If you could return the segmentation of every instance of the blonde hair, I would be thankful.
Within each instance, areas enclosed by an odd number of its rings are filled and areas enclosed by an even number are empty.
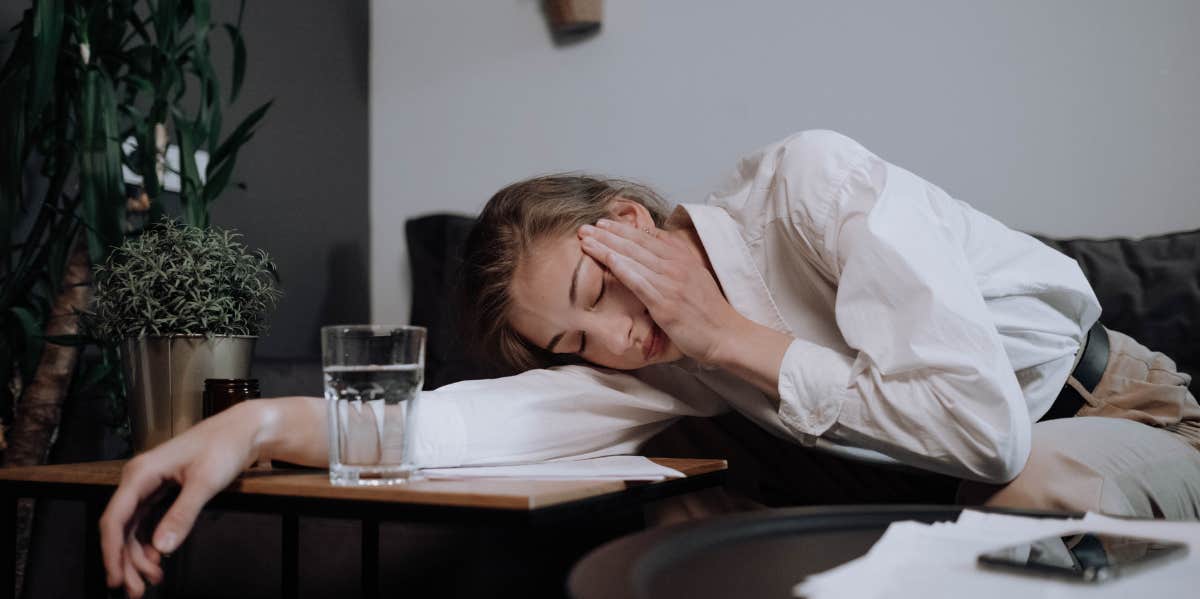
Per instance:
[[[551,353],[524,339],[512,327],[509,321],[512,299],[510,288],[518,264],[539,240],[575,232],[583,224],[593,224],[608,215],[613,199],[624,198],[639,203],[648,210],[656,225],[662,227],[666,217],[666,202],[649,187],[627,181],[575,174],[558,174],[533,178],[509,185],[493,195],[482,211],[467,240],[459,280],[460,321],[464,326],[464,334],[480,358],[504,374],[581,361],[577,356]]]

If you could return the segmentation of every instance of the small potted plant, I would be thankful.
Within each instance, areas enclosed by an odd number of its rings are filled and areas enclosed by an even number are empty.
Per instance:
[[[265,331],[266,316],[280,298],[274,264],[263,250],[253,252],[235,239],[240,236],[229,231],[200,228],[165,219],[138,235],[127,238],[95,272],[94,310],[84,318],[92,336],[119,347],[129,404],[135,452],[147,450],[186,430],[202,418],[202,396],[205,378],[248,379],[256,337]]]

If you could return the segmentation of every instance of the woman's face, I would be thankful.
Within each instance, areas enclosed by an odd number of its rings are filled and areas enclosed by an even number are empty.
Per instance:
[[[578,234],[571,233],[537,242],[518,265],[511,288],[513,303],[511,323],[517,333],[531,343],[555,353],[576,354],[592,363],[613,369],[629,370],[680,359],[683,355],[653,321],[643,303],[598,262],[584,252]]]

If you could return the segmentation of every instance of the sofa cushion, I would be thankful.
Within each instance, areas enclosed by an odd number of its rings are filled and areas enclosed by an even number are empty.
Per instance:
[[[1093,287],[1102,307],[1101,321],[1106,327],[1126,333],[1153,350],[1162,352],[1174,359],[1180,371],[1193,375],[1191,390],[1194,395],[1200,390],[1200,342],[1200,229],[1137,239],[1118,238],[1106,239],[1039,239],[1076,260]]]
[[[413,293],[411,308],[410,323],[427,328],[425,389],[433,389],[456,381],[488,377],[489,372],[468,358],[469,353],[459,336],[459,324],[456,312],[456,280],[466,239],[475,221],[475,217],[452,214],[434,214],[408,220],[406,224],[406,238],[410,261]]]

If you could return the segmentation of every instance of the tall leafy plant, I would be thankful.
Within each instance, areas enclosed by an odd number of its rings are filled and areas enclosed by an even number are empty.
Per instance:
[[[235,22],[214,24],[209,0],[34,0],[16,27],[10,56],[0,70],[0,332],[0,423],[16,423],[5,462],[20,463],[43,460],[68,385],[78,390],[102,384],[119,393],[115,352],[106,349],[100,363],[71,382],[81,338],[78,334],[78,314],[90,301],[90,264],[101,264],[126,235],[139,234],[126,213],[127,198],[122,166],[140,175],[150,203],[148,223],[158,221],[163,212],[163,183],[168,174],[180,177],[178,196],[184,221],[203,228],[209,224],[209,206],[230,185],[239,149],[250,140],[271,104],[258,106],[232,128],[223,127],[223,112],[238,97],[246,72],[246,51],[241,32],[242,2]],[[211,59],[210,45],[216,37],[232,44],[231,83],[225,91]],[[180,148],[177,170],[165,160],[168,145]],[[195,156],[199,150],[208,153],[207,167],[201,170]],[[32,185],[25,175],[32,170],[40,176]],[[30,438],[18,443],[24,429],[31,429]]]

